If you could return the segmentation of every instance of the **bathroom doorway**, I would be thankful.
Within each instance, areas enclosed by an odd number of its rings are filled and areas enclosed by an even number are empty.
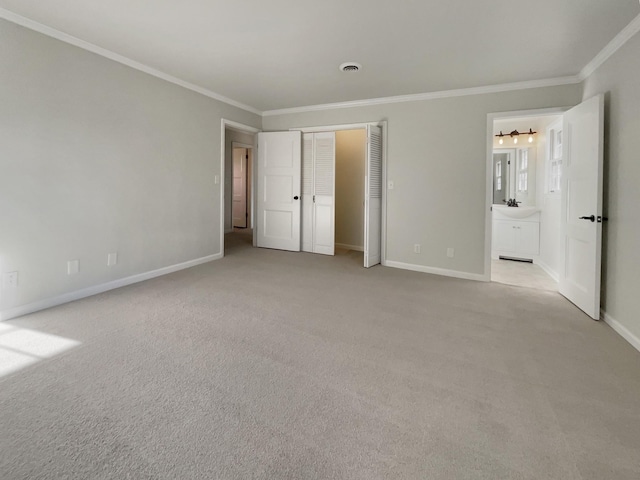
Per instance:
[[[492,164],[491,251],[490,255],[491,281],[517,286],[553,291],[558,291],[561,240],[560,227],[561,195],[556,181],[561,167],[562,147],[561,143],[562,115],[559,111],[546,114],[537,114],[494,118],[492,133]]]

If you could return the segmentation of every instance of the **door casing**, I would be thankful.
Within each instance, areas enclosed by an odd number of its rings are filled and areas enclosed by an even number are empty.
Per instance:
[[[319,126],[307,127],[297,127],[288,129],[291,131],[300,131],[303,133],[334,132],[345,130],[349,130],[366,129],[368,125],[380,126],[382,130],[382,183],[381,214],[381,236],[380,240],[381,254],[381,265],[386,265],[387,210],[387,121],[378,121],[376,122],[370,122],[351,124],[343,124]]]

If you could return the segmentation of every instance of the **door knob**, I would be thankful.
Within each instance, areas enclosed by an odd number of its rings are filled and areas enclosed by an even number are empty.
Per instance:
[[[579,217],[579,219],[590,220],[591,222],[595,222],[595,216],[593,215],[589,216],[583,216]]]
[[[293,200],[297,200],[300,198],[297,196],[292,197],[295,199]]]

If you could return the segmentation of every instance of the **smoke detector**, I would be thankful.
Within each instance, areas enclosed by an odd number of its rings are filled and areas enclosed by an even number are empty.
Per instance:
[[[362,67],[362,65],[358,63],[354,62],[344,62],[346,63],[342,63],[339,67],[339,70],[343,72],[355,72],[359,71]]]

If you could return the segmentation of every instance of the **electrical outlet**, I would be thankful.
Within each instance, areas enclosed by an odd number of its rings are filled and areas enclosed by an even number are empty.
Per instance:
[[[393,190],[394,188],[394,182],[392,181],[388,181],[388,190]]]
[[[454,257],[454,248],[450,247],[448,248],[447,249],[447,257],[452,258]]]
[[[418,254],[421,253],[421,245],[419,244],[414,244],[414,253]]]
[[[113,266],[117,264],[117,253],[109,253],[107,257],[107,266]]]
[[[215,175],[214,178],[214,184],[216,184],[216,185],[220,183],[220,177],[219,175]]]
[[[79,270],[79,260],[69,260],[67,264],[67,271],[68,275],[78,274]]]
[[[3,274],[2,284],[3,288],[13,288],[17,287],[18,283],[18,273],[19,272],[15,271],[14,272],[10,272],[6,273]]]

